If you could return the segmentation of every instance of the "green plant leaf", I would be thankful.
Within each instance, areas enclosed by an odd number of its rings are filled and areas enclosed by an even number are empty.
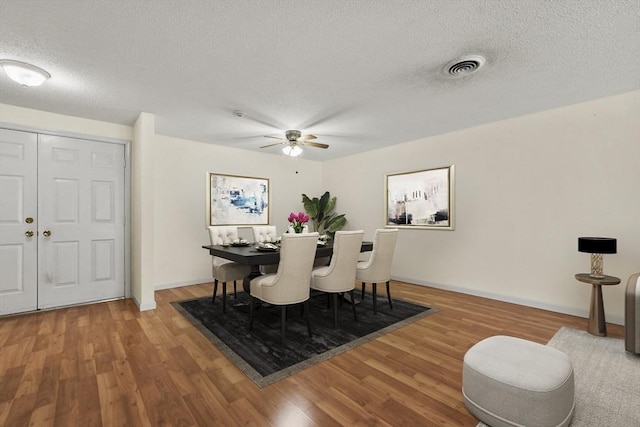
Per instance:
[[[314,231],[321,233],[327,233],[332,234],[344,227],[347,221],[344,214],[338,215],[333,211],[337,202],[337,197],[331,197],[328,190],[319,198],[315,197],[311,199],[306,194],[302,194],[302,201],[306,212],[310,217],[313,224]]]
[[[344,219],[346,215],[342,214],[340,215],[335,215],[326,221],[325,220],[324,226],[326,229],[330,229],[335,223],[340,223],[343,217]]]
[[[302,194],[302,200],[304,208],[306,212],[311,218],[313,220],[315,220],[317,216],[318,206],[318,198],[310,199],[306,194]]]
[[[332,211],[335,207],[337,201],[337,197],[333,196],[335,197],[330,198],[330,199],[325,209],[325,216]]]
[[[344,214],[337,216],[328,226],[327,229],[330,233],[334,233],[339,230],[341,229],[346,225],[347,221]]]
[[[323,222],[326,227],[336,216],[336,214],[332,213],[327,216],[325,216]]]
[[[318,208],[318,213],[317,218],[319,223],[322,223],[324,217],[327,212],[326,208],[328,204],[330,199],[330,195],[328,191],[321,196],[321,197],[319,201]]]

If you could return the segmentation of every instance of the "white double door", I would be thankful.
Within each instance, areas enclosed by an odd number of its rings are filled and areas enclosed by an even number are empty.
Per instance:
[[[102,300],[123,297],[125,292],[124,260],[125,228],[125,193],[124,189],[125,145],[0,129],[0,315]]]

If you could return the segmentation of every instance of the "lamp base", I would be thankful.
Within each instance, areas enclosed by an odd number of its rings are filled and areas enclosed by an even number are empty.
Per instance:
[[[591,270],[590,277],[597,278],[604,278],[603,269],[603,254],[591,253]]]

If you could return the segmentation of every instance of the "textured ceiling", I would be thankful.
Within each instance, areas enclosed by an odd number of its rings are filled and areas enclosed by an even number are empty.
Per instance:
[[[325,160],[543,110],[640,89],[640,1],[432,0],[210,1],[0,0],[0,58],[21,60],[47,69],[53,77],[39,88],[21,88],[0,71],[0,99],[3,103],[132,126],[141,111],[155,114],[158,134],[252,150],[274,141],[262,137],[294,129],[317,135],[319,141],[332,145],[328,150],[305,148],[304,159]],[[477,73],[463,78],[448,78],[441,70],[447,62],[467,54],[485,55],[487,62]],[[245,118],[235,117],[233,110],[245,111]],[[279,154],[278,146],[260,151]]]

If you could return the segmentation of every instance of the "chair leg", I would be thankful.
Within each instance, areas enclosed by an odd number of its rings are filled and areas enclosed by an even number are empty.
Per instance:
[[[334,325],[334,329],[337,328],[338,320],[338,293],[334,293],[330,295],[334,296],[333,297],[333,309]]]
[[[312,336],[312,331],[310,321],[309,310],[310,312],[309,305],[309,301],[308,299],[303,303],[303,308],[304,316],[307,326],[308,332],[310,339]]]
[[[352,303],[351,304],[354,317],[354,321],[357,322],[358,320],[357,321],[356,307],[354,295],[354,291],[353,288],[350,292],[351,299]]]
[[[249,323],[249,330],[252,330],[253,324],[254,313],[255,299],[253,296],[250,296],[250,303],[249,312],[250,316]]]
[[[283,347],[285,346],[285,342],[286,322],[286,305],[282,305],[284,306],[281,306],[281,342]]]
[[[365,293],[365,282],[362,282],[361,299],[364,299]]]
[[[223,313],[226,313],[226,297],[227,289],[226,282],[222,282],[223,287],[222,291],[223,305]]]
[[[377,283],[373,283],[372,286],[372,290],[373,308],[373,313],[376,314],[377,314],[377,304],[376,306],[377,298]]]
[[[237,299],[237,291],[236,280],[233,281],[234,291],[234,300]]]
[[[391,309],[393,309],[392,304],[392,302],[390,294],[390,281],[387,281],[386,284],[387,295],[390,308]]]
[[[214,279],[214,285],[212,297],[212,304],[215,303],[216,293],[217,295],[218,284],[218,280],[216,279]]]

